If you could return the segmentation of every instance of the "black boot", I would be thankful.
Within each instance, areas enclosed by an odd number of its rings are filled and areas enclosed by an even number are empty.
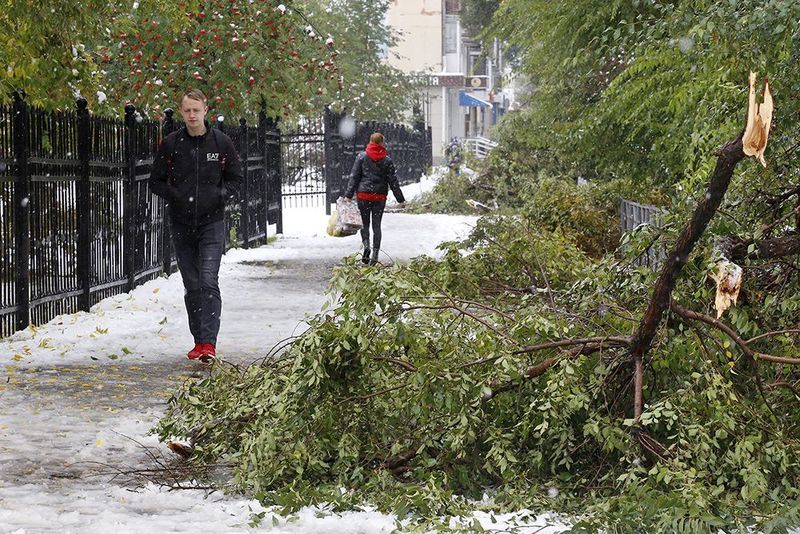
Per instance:
[[[369,265],[374,265],[378,263],[379,249],[378,250],[377,248],[372,250],[371,258],[369,260]]]
[[[363,242],[364,250],[362,256],[362,263],[364,264],[369,264],[370,252],[369,244],[368,240]]]

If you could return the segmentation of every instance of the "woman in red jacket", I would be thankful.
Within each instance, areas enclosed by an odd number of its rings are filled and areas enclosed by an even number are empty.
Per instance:
[[[389,188],[391,189],[400,207],[404,207],[405,200],[398,181],[395,167],[385,148],[383,134],[375,132],[371,136],[365,151],[358,155],[351,171],[345,196],[351,200],[355,194],[363,225],[361,233],[364,248],[362,262],[371,265],[377,263],[381,242],[381,223]],[[373,233],[372,249],[369,239],[371,225]]]

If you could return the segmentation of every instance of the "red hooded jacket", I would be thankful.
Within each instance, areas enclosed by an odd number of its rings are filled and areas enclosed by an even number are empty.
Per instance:
[[[385,201],[390,187],[396,199],[400,203],[405,201],[397,179],[395,167],[384,146],[374,143],[369,143],[366,147],[365,151],[359,154],[353,166],[345,195],[348,198],[352,198],[354,193],[359,200],[380,201]]]

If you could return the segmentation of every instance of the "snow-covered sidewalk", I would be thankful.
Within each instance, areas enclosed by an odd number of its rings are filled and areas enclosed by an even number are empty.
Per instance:
[[[143,446],[166,455],[170,454],[149,431],[165,409],[167,399],[185,379],[203,376],[207,371],[184,357],[192,342],[186,322],[180,276],[176,274],[144,284],[132,292],[104,300],[87,313],[60,316],[49,323],[0,340],[0,400],[0,532],[226,532],[248,530],[251,515],[264,509],[255,501],[196,490],[166,491],[151,484],[133,491],[111,477],[114,469],[141,469],[153,466]],[[335,238],[325,235],[326,220],[322,208],[285,211],[285,234],[265,248],[231,250],[225,255],[220,275],[224,311],[218,349],[220,356],[235,363],[248,363],[260,358],[278,341],[303,331],[305,316],[319,312],[331,270],[344,256],[358,254],[360,237]],[[384,218],[384,241],[382,261],[404,261],[421,254],[435,255],[438,242],[466,235],[475,218],[389,213]],[[334,515],[308,509],[301,512],[298,520],[274,527],[268,515],[261,528],[277,532],[391,532],[396,518],[371,511]]]

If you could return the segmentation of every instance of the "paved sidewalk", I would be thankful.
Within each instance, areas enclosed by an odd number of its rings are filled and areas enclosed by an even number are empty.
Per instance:
[[[205,376],[207,369],[184,358],[191,342],[186,325],[179,275],[150,282],[131,293],[107,299],[87,313],[63,316],[42,327],[0,341],[0,509],[0,532],[108,532],[110,528],[122,532],[236,531],[246,529],[251,511],[262,510],[254,501],[197,491],[168,492],[151,485],[132,492],[110,474],[114,469],[139,469],[153,465],[143,446],[170,455],[149,431],[166,408],[166,401],[184,380]],[[223,315],[218,353],[234,363],[248,363],[259,358],[276,342],[303,331],[303,317],[318,312],[325,298],[325,291],[331,270],[345,255],[358,253],[359,237],[336,239],[320,234],[285,236],[269,246],[251,250],[235,250],[226,254],[221,272]],[[465,234],[475,218],[426,215],[389,214],[384,220],[385,251],[400,262],[421,253],[434,253],[437,242]],[[282,531],[373,532],[383,523],[390,532],[392,517],[364,513],[332,523],[310,514],[304,523],[284,526]]]

